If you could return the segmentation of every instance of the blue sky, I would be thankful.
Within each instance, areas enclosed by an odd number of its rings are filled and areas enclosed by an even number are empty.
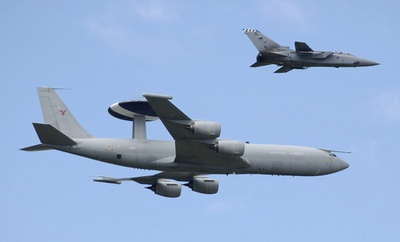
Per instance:
[[[125,1],[1,1],[0,6],[0,77],[2,82],[1,109],[2,158],[0,164],[0,241],[214,241],[322,241],[400,241],[398,229],[400,217],[399,163],[400,119],[399,49],[398,1],[226,1]],[[352,151],[340,156],[350,164],[349,169],[332,175],[319,177],[283,177],[254,175],[232,176],[214,176],[220,180],[220,191],[217,195],[206,196],[183,189],[180,199],[169,199],[157,196],[135,183],[125,183],[119,186],[91,182],[92,176],[103,175],[122,177],[149,175],[155,172],[119,167],[55,151],[37,152],[23,152],[18,149],[39,143],[31,123],[43,121],[36,90],[37,86],[65,87],[72,90],[58,92],[81,124],[96,137],[131,137],[131,124],[114,118],[107,113],[107,107],[113,103],[139,97],[146,92],[174,95],[173,102],[190,117],[222,122],[222,137],[257,143],[289,144]],[[255,28],[282,45],[293,47],[295,41],[304,41],[314,49],[343,51],[382,63],[378,66],[358,69],[312,68],[304,71],[295,70],[286,74],[274,74],[276,66],[252,68],[257,51],[241,28]],[[148,123],[148,137],[152,139],[172,139],[160,122]]]

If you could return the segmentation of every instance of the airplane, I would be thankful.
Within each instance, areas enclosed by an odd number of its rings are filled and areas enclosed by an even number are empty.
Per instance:
[[[114,117],[132,122],[132,138],[123,139],[109,138],[95,138],[82,127],[58,95],[55,88],[39,87],[37,89],[45,123],[32,123],[40,141],[40,144],[20,149],[26,151],[56,150],[112,164],[126,167],[161,171],[156,174],[147,176],[124,178],[117,178],[106,176],[95,177],[92,181],[117,184],[127,181],[133,181],[145,185],[157,195],[173,198],[181,195],[182,185],[189,187],[193,191],[204,194],[214,194],[218,192],[219,180],[207,176],[210,174],[260,174],[302,176],[319,176],[334,173],[348,168],[350,165],[335,155],[337,151],[308,147],[285,145],[252,144],[235,140],[219,138],[221,131],[221,123],[192,119],[171,103],[172,96],[153,94],[143,94],[144,100],[136,100],[113,103],[107,111]],[[160,119],[174,140],[155,140],[147,139],[146,122],[158,120]]]
[[[259,31],[254,29],[243,29],[245,34],[246,34],[258,50],[259,52],[256,58],[257,61],[250,67],[258,67],[273,64],[281,66],[275,73],[285,73],[295,69],[306,69],[310,67],[358,67],[379,65],[379,63],[365,59],[359,58],[348,53],[327,51],[315,51],[303,42],[295,42],[295,51],[286,46],[282,46],[267,37]]]

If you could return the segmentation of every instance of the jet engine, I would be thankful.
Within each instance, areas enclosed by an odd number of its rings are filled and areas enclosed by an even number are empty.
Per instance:
[[[173,198],[179,197],[181,193],[181,184],[173,181],[163,179],[159,179],[158,181],[151,186],[145,188],[147,188],[151,190],[156,194],[161,196]]]
[[[188,127],[188,128],[192,133],[193,134],[197,136],[200,136],[201,138],[214,139],[219,137],[221,132],[221,124],[219,123],[207,121],[195,121],[195,122]]]
[[[256,58],[257,62],[264,62],[268,59],[266,57],[260,54],[258,54]]]
[[[218,180],[205,177],[195,177],[195,178],[185,185],[192,189],[192,191],[193,191],[205,194],[214,194],[218,192],[219,182]]]
[[[245,150],[245,143],[240,141],[232,140],[220,140],[215,144],[213,145],[213,149],[216,150],[217,153],[226,155],[238,157],[243,155]]]

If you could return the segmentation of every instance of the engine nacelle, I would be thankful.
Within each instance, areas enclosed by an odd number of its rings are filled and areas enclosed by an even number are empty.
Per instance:
[[[192,190],[193,191],[205,194],[214,194],[218,192],[219,185],[219,181],[218,180],[205,177],[195,177],[194,179],[187,184],[185,185],[191,188]]]
[[[230,156],[233,156],[238,157],[243,155],[245,150],[245,142],[238,141],[234,140],[220,140],[213,146],[217,153],[218,153]]]
[[[221,132],[221,124],[219,123],[207,121],[195,121],[195,122],[188,127],[188,128],[193,134],[202,138],[214,139],[219,137]]]
[[[181,193],[181,184],[173,181],[163,179],[159,179],[158,181],[151,186],[146,188],[151,190],[156,194],[161,196],[173,198],[179,197]]]
[[[266,57],[260,54],[258,54],[256,58],[257,62],[264,62],[268,59]]]

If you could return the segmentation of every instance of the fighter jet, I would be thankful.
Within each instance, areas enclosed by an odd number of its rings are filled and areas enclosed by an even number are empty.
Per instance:
[[[243,29],[245,34],[246,34],[258,50],[259,52],[256,58],[257,61],[250,67],[256,67],[274,64],[282,67],[275,71],[275,73],[285,73],[295,69],[305,69],[309,67],[358,67],[379,65],[379,63],[365,59],[359,58],[348,53],[327,51],[315,51],[303,42],[295,42],[295,51],[286,46],[282,46],[267,37],[257,30],[253,29]]]
[[[39,87],[37,89],[45,123],[32,123],[40,140],[41,144],[23,148],[24,151],[56,150],[112,164],[126,167],[162,171],[154,175],[125,178],[116,178],[108,176],[99,176],[92,180],[99,182],[118,184],[125,181],[133,181],[145,185],[156,194],[165,197],[180,197],[182,184],[194,191],[205,194],[214,194],[218,191],[219,183],[218,179],[206,177],[210,174],[260,174],[302,176],[319,176],[333,173],[346,169],[349,165],[335,155],[335,151],[309,147],[282,145],[251,144],[242,141],[219,138],[221,131],[221,123],[192,119],[170,102],[171,96],[152,94],[142,94],[146,100],[118,102],[110,106],[108,111],[113,116],[133,123],[133,129],[132,138],[125,139],[107,138],[95,138],[82,128],[69,109],[56,93],[54,88]],[[175,141],[167,141],[147,139],[146,128],[146,122],[160,119]]]

